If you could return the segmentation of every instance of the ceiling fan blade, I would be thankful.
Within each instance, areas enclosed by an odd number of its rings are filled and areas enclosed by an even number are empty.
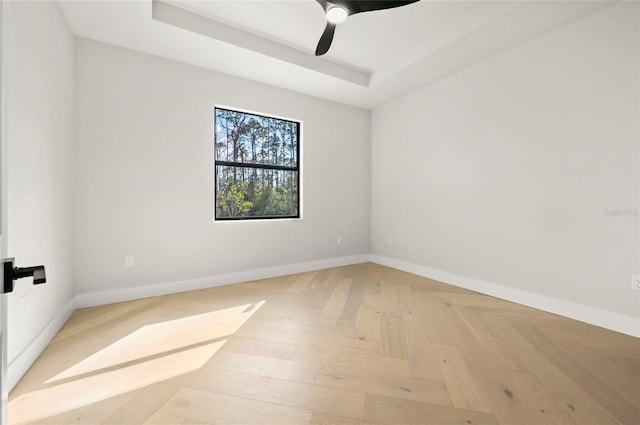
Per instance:
[[[344,7],[349,10],[350,14],[394,8],[408,5],[416,2],[420,0],[374,0],[370,1],[362,0],[331,0],[331,3]]]
[[[318,43],[315,53],[316,56],[320,56],[326,53],[329,49],[331,45],[334,36],[335,30],[336,25],[332,23],[327,22],[325,29]]]
[[[327,0],[316,0],[319,5],[320,3],[320,5],[326,12],[327,6]]]
[[[347,16],[358,13],[387,9],[405,6],[416,2],[420,0],[315,0],[326,12],[334,5],[343,7],[347,12]],[[315,55],[320,56],[325,54],[329,50],[334,36],[336,24],[328,22],[316,48]]]

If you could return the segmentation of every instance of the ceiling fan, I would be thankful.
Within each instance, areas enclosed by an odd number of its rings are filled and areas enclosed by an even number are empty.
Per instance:
[[[336,25],[344,21],[349,16],[358,13],[387,9],[408,5],[420,0],[409,0],[405,1],[399,0],[373,0],[369,1],[365,0],[316,0],[324,9],[327,19],[327,24],[316,48],[315,55],[320,56],[326,53],[330,47],[334,36]]]

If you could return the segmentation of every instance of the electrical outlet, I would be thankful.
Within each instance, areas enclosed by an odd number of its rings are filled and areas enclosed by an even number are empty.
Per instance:
[[[337,246],[341,246],[342,244],[342,238],[341,236],[337,236],[336,240],[336,244]]]
[[[632,275],[631,280],[631,288],[640,291],[640,275]]]
[[[388,246],[391,246],[392,244],[392,239],[391,237],[387,237],[386,242]]]
[[[125,256],[124,263],[124,264],[126,268],[130,268],[134,267],[134,256]]]

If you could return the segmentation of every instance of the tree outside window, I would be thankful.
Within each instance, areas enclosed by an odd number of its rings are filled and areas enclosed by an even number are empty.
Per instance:
[[[215,220],[286,218],[300,218],[299,199],[300,173],[299,160],[300,122],[215,107],[214,113],[215,175]]]

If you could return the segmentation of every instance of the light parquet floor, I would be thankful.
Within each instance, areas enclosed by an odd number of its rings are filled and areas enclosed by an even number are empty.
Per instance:
[[[494,424],[640,424],[640,340],[374,264],[362,264],[85,309],[77,310],[10,395],[10,423],[65,424],[296,424],[330,425],[417,424],[467,425]]]

